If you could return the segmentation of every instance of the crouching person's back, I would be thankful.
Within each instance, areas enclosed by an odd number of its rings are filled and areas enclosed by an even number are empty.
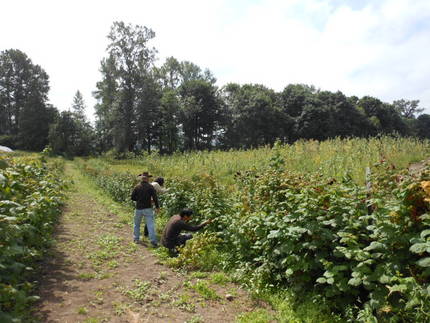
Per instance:
[[[161,242],[163,246],[169,249],[169,253],[173,256],[177,255],[177,248],[183,246],[189,240],[193,237],[192,234],[182,234],[181,231],[190,231],[194,232],[199,230],[212,221],[208,220],[200,224],[195,226],[188,223],[191,220],[193,212],[191,209],[182,209],[179,215],[174,215],[170,218],[165,227],[163,233],[162,237]]]

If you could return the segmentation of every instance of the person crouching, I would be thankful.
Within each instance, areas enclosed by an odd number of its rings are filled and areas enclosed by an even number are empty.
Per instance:
[[[204,222],[199,225],[195,226],[188,223],[191,220],[193,212],[190,208],[185,208],[178,214],[171,217],[164,228],[162,237],[161,242],[163,246],[169,249],[169,254],[173,256],[177,255],[177,247],[183,246],[189,240],[193,237],[192,234],[181,234],[182,231],[192,231],[194,232],[199,230],[213,221],[210,219]]]

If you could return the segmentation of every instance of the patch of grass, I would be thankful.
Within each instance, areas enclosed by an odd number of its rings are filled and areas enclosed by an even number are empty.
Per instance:
[[[119,247],[123,239],[114,235],[111,235],[108,234],[104,235],[97,240],[97,244],[102,248],[105,250],[110,251],[116,251]]]
[[[95,278],[96,276],[96,274],[94,273],[80,273],[78,276],[79,279],[84,280],[90,280]]]
[[[107,265],[110,269],[114,269],[118,267],[119,265],[118,261],[114,260],[112,260],[108,262]]]
[[[88,313],[88,309],[84,307],[80,307],[77,311],[78,314],[82,315],[86,315]]]
[[[136,301],[141,302],[146,300],[148,296],[148,292],[151,286],[151,283],[147,281],[143,281],[135,278],[134,283],[136,287],[134,289],[124,290],[121,292],[125,295]]]
[[[91,253],[87,256],[92,262],[92,263],[95,267],[99,267],[105,264],[107,261],[117,257],[118,253],[117,251],[102,249],[101,250],[97,250]]]
[[[222,285],[224,285],[231,281],[231,280],[228,276],[228,275],[222,272],[215,272],[217,273],[212,273],[210,276],[210,281],[215,284]]]
[[[255,296],[259,299],[265,301],[271,305],[275,312],[275,319],[280,322],[311,322],[326,323],[343,322],[343,320],[338,316],[331,313],[329,306],[320,301],[315,301],[315,298],[311,295],[295,295],[292,293],[287,291],[279,292],[267,290]]]
[[[130,304],[127,304],[119,302],[112,302],[112,306],[114,310],[115,315],[120,316],[121,316],[130,308]]]
[[[100,305],[104,303],[104,297],[103,299],[104,293],[104,291],[102,290],[97,290],[95,293],[95,299],[94,303]]]
[[[187,323],[204,323],[204,321],[203,317],[197,314],[198,315],[193,316],[193,317],[186,321],[184,322]]]
[[[206,278],[208,277],[208,273],[204,272],[196,271],[197,272],[193,272],[190,274],[190,278],[194,278],[201,279]]]
[[[104,320],[97,318],[88,318],[84,320],[83,323],[100,323],[104,321]]]
[[[113,277],[116,274],[114,273],[104,272],[100,271],[102,272],[97,272],[96,276],[95,277],[96,279],[101,280]]]
[[[210,287],[206,281],[198,281],[194,284],[190,284],[190,288],[194,290],[205,299],[208,300],[216,300],[221,298],[217,295],[215,291]]]
[[[180,309],[186,312],[193,313],[195,313],[196,308],[194,302],[193,304],[190,296],[186,294],[183,294],[179,296],[179,297],[174,303],[173,301],[173,305],[177,306]]]
[[[167,293],[160,293],[158,297],[159,297],[159,300],[163,303],[169,302],[171,298],[171,295]]]
[[[246,313],[240,314],[236,319],[236,323],[268,323],[273,321],[274,319],[273,315],[270,314],[267,310],[263,309],[259,309]],[[287,321],[285,322],[289,322],[291,321]]]

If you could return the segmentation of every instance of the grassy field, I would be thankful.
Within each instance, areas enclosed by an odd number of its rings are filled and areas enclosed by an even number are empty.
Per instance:
[[[365,168],[383,159],[392,164],[397,168],[405,168],[411,163],[426,159],[430,154],[430,142],[409,138],[384,137],[368,139],[334,139],[322,142],[314,141],[299,141],[291,145],[281,145],[278,150],[285,163],[286,169],[294,171],[309,173],[319,171],[328,177],[340,178],[348,172],[357,183],[365,183]],[[251,169],[266,169],[277,150],[270,147],[264,147],[259,149],[247,150],[180,153],[169,156],[162,156],[155,154],[141,156],[127,160],[97,159],[90,161],[92,167],[108,169],[117,172],[125,172],[137,175],[144,170],[148,170],[157,176],[189,178],[197,175],[208,174],[216,178],[222,184],[233,184],[235,172]]]

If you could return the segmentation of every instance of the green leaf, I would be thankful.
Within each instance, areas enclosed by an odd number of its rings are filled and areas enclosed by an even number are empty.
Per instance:
[[[430,245],[427,243],[417,243],[413,245],[412,245],[409,250],[414,253],[419,254],[420,254],[426,251],[429,246],[430,248]]]
[[[328,278],[334,277],[334,273],[330,271],[325,271],[323,275]]]
[[[410,309],[420,304],[420,300],[416,297],[414,297],[408,301],[405,306],[406,309]]]
[[[430,267],[430,257],[425,257],[427,258],[423,258],[418,261],[417,262],[418,265],[422,267]]]
[[[384,249],[385,245],[381,243],[376,241],[373,241],[368,247],[364,248],[364,250],[369,251],[377,249]]]
[[[269,235],[267,237],[268,239],[277,238],[280,236],[280,231],[278,230],[271,230]]]
[[[348,284],[354,286],[358,286],[362,283],[362,279],[357,277],[353,278],[351,278],[348,282]]]
[[[397,284],[399,285],[387,286],[388,290],[389,288],[390,294],[394,292],[404,293],[408,289],[407,285],[403,284]]]
[[[430,235],[430,229],[429,229],[422,231],[420,235],[420,237],[424,239],[426,237]]]
[[[391,277],[388,276],[384,274],[379,278],[379,282],[383,284],[387,284],[391,282]]]
[[[319,283],[323,284],[327,282],[327,279],[323,277],[321,277],[317,279],[316,282]]]

